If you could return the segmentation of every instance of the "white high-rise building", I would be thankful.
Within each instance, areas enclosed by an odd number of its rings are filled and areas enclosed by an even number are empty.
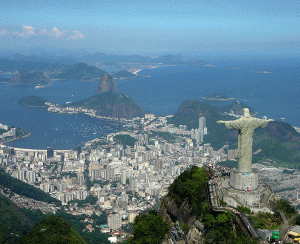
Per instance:
[[[115,230],[120,229],[122,225],[121,216],[120,214],[112,214],[108,216],[108,228],[112,229],[110,230]]]
[[[35,183],[36,181],[36,172],[32,171],[27,171],[26,174],[26,178],[28,183]]]
[[[204,130],[206,127],[206,118],[204,117],[200,117],[199,120],[199,138],[200,142],[203,142],[203,138],[205,130],[204,132]],[[207,134],[207,130],[206,128],[206,132]]]
[[[127,175],[126,168],[122,168],[121,171],[121,182],[124,186],[126,183]]]

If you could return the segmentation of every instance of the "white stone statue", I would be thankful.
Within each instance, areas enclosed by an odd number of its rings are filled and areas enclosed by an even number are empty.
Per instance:
[[[228,129],[234,129],[238,130],[238,155],[239,159],[238,164],[238,172],[242,173],[246,173],[251,172],[252,158],[252,152],[253,134],[255,129],[259,128],[263,128],[270,122],[275,120],[270,119],[268,120],[264,119],[260,119],[252,117],[251,116],[248,108],[244,108],[244,116],[236,120],[230,121],[225,121],[221,120],[216,123],[224,123]]]

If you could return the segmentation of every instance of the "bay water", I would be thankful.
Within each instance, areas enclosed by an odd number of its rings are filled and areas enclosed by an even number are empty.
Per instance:
[[[251,107],[258,112],[258,117],[266,116],[275,120],[285,118],[287,122],[294,126],[300,127],[300,101],[299,97],[300,87],[300,77],[299,60],[295,59],[288,60],[268,60],[248,62],[224,62],[214,63],[215,66],[168,66],[139,71],[140,76],[133,79],[122,80],[118,79],[116,81],[118,92],[129,96],[148,112],[158,115],[174,114],[185,100],[191,99],[202,101],[204,96],[219,93],[238,99]],[[10,125],[19,126],[32,134],[28,137],[8,144],[17,147],[43,149],[49,146],[59,149],[71,149],[89,140],[103,136],[109,133],[114,132],[122,128],[121,124],[109,121],[92,118],[86,115],[80,114],[73,115],[48,113],[45,108],[33,108],[20,105],[16,102],[21,98],[30,95],[37,95],[55,104],[60,104],[77,101],[96,94],[97,81],[84,83],[76,81],[53,81],[50,87],[39,89],[25,85],[12,86],[4,83],[0,83],[0,123]],[[227,102],[214,102],[220,106]]]

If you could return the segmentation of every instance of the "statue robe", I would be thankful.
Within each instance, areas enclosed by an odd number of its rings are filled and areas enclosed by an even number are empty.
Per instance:
[[[243,117],[236,120],[230,121],[225,121],[225,124],[228,129],[234,129],[238,130],[238,159],[239,157],[238,166],[238,172],[247,173],[247,172],[251,172],[252,158],[252,152],[253,134],[255,129],[260,128],[264,128],[268,123],[268,121],[263,119],[259,119],[252,117]]]

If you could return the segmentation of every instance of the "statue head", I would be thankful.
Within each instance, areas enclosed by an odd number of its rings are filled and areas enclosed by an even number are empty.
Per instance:
[[[244,117],[249,118],[251,117],[250,112],[248,108],[245,108],[243,109],[244,113]]]

